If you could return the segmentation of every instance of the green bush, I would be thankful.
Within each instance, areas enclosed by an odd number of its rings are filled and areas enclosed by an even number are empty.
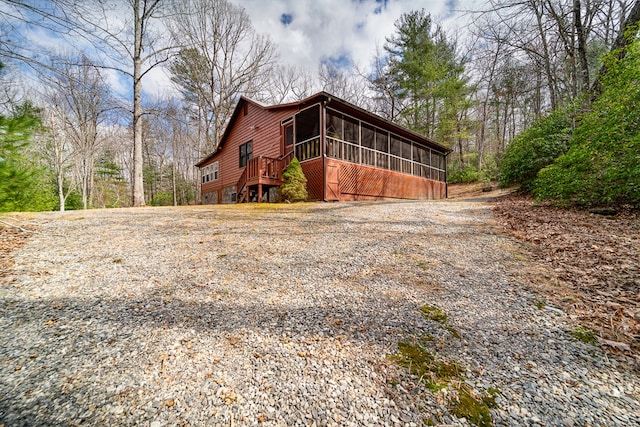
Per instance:
[[[169,191],[170,192],[159,192],[154,195],[152,200],[150,204],[153,206],[172,206],[173,204],[173,193]]]
[[[522,189],[530,190],[533,182],[540,170],[549,165],[559,156],[567,152],[569,148],[569,141],[571,129],[571,119],[565,111],[556,111],[545,117],[540,119],[529,128],[520,133],[509,145],[502,159],[500,166],[499,182],[502,187],[520,184]]]
[[[533,185],[533,193],[539,198],[553,198],[569,203],[591,206],[628,203],[636,207],[640,206],[640,42],[637,38],[628,48],[625,58],[619,59],[617,51],[604,58],[609,71],[601,78],[602,94],[592,105],[590,111],[583,116],[572,137],[570,150],[545,169],[541,170]]]
[[[304,174],[298,159],[294,157],[289,165],[283,173],[283,183],[280,187],[281,195],[284,201],[293,202],[305,201],[307,199],[308,195],[306,187],[307,180]]]
[[[471,165],[460,168],[459,163],[455,162],[448,168],[447,175],[447,179],[448,183],[454,184],[459,183],[471,183],[479,181],[483,179],[483,174],[477,171],[475,166],[471,166]]]

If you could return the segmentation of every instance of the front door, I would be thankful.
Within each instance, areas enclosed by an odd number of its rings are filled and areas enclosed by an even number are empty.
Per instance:
[[[284,146],[282,152],[285,157],[289,153],[294,150],[294,135],[293,120],[283,125],[284,142]]]

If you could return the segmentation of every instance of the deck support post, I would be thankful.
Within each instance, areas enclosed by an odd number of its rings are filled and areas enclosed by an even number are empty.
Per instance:
[[[258,203],[261,203],[262,201],[262,184],[258,184]]]

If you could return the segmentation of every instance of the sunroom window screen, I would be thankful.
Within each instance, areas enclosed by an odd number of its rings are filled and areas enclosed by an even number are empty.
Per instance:
[[[296,143],[300,143],[307,140],[320,135],[319,122],[320,117],[319,114],[319,105],[315,106],[302,111],[295,116],[296,136]]]
[[[320,157],[320,106],[316,105],[302,111],[295,116],[295,154],[300,162],[314,158]]]
[[[325,153],[327,157],[338,159],[345,161],[427,178],[442,181],[446,180],[445,163],[445,156],[429,148],[410,140],[343,113],[326,109],[326,142]]]

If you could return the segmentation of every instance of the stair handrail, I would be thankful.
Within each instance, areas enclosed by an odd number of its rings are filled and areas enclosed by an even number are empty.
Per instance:
[[[238,199],[241,193],[246,184],[247,178],[247,167],[245,167],[241,176],[238,181],[236,185],[236,190],[237,197]]]

